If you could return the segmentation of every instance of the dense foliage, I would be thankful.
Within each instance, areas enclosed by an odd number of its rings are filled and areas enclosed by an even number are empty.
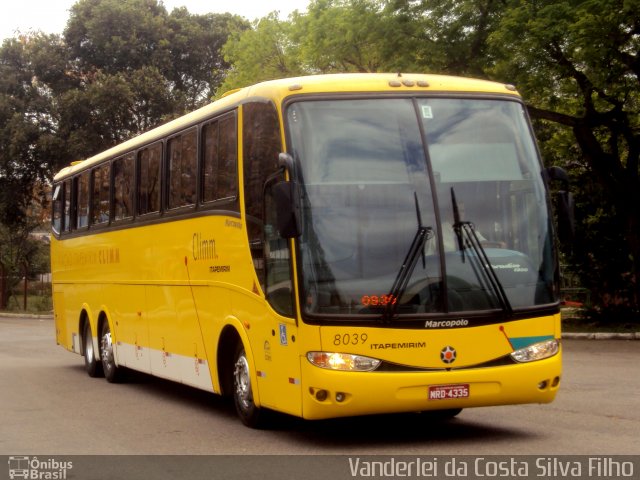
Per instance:
[[[562,246],[567,261],[573,264],[596,307],[603,311],[614,307],[637,317],[640,300],[640,97],[640,0],[312,0],[306,12],[295,12],[285,21],[274,13],[251,24],[231,15],[192,15],[184,8],[168,13],[158,0],[80,0],[73,8],[63,37],[39,34],[6,40],[0,49],[0,223],[10,229],[22,221],[29,205],[55,169],[73,159],[84,157],[193,108],[229,89],[283,76],[332,72],[413,71],[474,76],[516,84],[528,103],[547,165],[562,165],[570,172],[577,203],[577,233],[575,241]],[[0,262],[9,263],[0,247]]]
[[[5,40],[0,48],[0,279],[0,308],[6,307],[8,293],[23,275],[25,264],[32,273],[39,262],[38,252],[29,233],[43,223],[33,212],[47,208],[47,187],[54,172],[71,161],[85,158],[208,102],[219,86],[229,65],[220,52],[231,32],[248,28],[247,21],[229,14],[193,15],[183,8],[168,12],[157,0],[80,0],[73,7],[63,36],[34,33]]]

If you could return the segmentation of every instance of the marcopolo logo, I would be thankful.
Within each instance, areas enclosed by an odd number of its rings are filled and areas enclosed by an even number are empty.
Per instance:
[[[73,466],[71,461],[60,461],[52,458],[42,459],[38,459],[38,457],[18,456],[10,456],[8,460],[9,478],[13,480],[17,478],[39,480],[64,480],[68,478],[67,473]]]
[[[469,325],[469,320],[465,319],[455,319],[451,320],[442,320],[438,321],[428,320],[425,323],[425,328],[448,328],[461,327],[465,327]]]

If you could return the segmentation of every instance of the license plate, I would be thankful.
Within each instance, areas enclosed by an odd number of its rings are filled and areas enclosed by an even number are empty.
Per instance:
[[[457,384],[453,385],[441,385],[429,386],[428,391],[428,400],[442,400],[466,398],[469,398],[469,384]]]

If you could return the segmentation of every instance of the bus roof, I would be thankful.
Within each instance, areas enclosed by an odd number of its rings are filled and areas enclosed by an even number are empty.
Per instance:
[[[304,94],[327,93],[387,92],[412,93],[454,92],[503,94],[519,96],[514,86],[490,81],[453,76],[405,73],[352,73],[348,74],[330,74],[296,77],[265,81],[251,86],[231,91],[224,95],[219,99],[203,107],[126,141],[87,159],[75,162],[63,169],[55,176],[55,180],[85,169],[106,159],[113,158],[154,142],[197,123],[204,121],[218,113],[232,108],[249,98],[269,98],[279,105],[287,97]]]

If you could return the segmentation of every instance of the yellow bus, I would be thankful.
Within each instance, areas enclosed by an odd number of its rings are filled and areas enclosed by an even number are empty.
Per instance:
[[[128,368],[232,397],[239,417],[248,426],[259,426],[270,409],[308,419],[436,410],[450,417],[467,407],[552,402],[560,385],[561,359],[558,271],[546,178],[523,102],[513,86],[464,78],[417,74],[334,74],[275,80],[234,91],[209,105],[60,171],[54,178],[51,255],[57,344],[83,356],[88,374],[116,382]]]

